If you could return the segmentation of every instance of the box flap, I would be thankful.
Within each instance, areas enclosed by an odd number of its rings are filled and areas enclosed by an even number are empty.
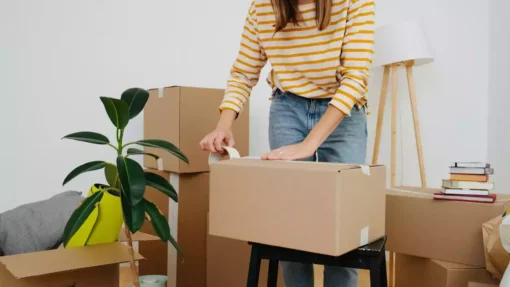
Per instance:
[[[75,270],[92,267],[123,263],[131,261],[128,249],[123,243],[118,242],[116,243],[95,245],[93,246],[70,248],[22,254],[10,256],[0,257],[0,262],[15,278],[19,279],[55,273]],[[144,258],[141,255],[135,252],[135,260],[140,260]]]
[[[136,232],[138,233],[132,234],[132,241],[156,241],[160,240],[160,238],[156,236],[141,232]],[[120,232],[118,239],[121,242],[127,242],[128,240],[126,235],[124,229]]]
[[[361,165],[351,164],[332,163],[320,162],[291,161],[266,161],[257,159],[247,158],[240,158],[242,159],[222,160],[214,165],[227,166],[233,166],[256,167],[272,168],[287,169],[305,169],[313,171],[319,171],[328,172],[326,171],[335,172],[339,172],[343,170],[361,169]],[[371,167],[379,167],[383,165],[365,165]]]
[[[484,268],[473,266],[456,263],[439,260],[437,260],[431,259],[431,261],[445,269],[449,270],[458,269],[482,269]]]

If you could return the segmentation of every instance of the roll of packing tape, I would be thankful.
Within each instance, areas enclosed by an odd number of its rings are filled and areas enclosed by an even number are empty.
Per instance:
[[[218,162],[222,160],[231,159],[237,159],[241,158],[239,152],[234,148],[223,146],[223,149],[227,152],[222,154],[216,153],[211,153],[209,156],[208,162],[210,166],[213,164]]]

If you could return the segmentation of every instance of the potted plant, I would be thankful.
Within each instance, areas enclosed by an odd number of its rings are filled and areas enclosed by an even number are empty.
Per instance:
[[[138,88],[132,88],[123,92],[120,99],[100,97],[108,116],[116,129],[116,141],[112,143],[106,136],[98,133],[86,131],[69,134],[63,138],[94,144],[109,146],[116,151],[117,156],[115,164],[104,161],[93,161],[80,165],[69,173],[63,183],[64,185],[79,175],[89,171],[104,170],[107,184],[95,184],[86,198],[74,212],[67,223],[63,236],[63,245],[69,247],[70,242],[79,231],[86,229],[84,224],[94,211],[102,205],[102,199],[108,197],[111,204],[115,204],[115,198],[121,206],[117,212],[121,210],[123,221],[126,227],[126,233],[131,259],[130,263],[136,286],[140,286],[138,275],[135,265],[131,234],[139,231],[147,218],[150,222],[156,233],[161,240],[170,242],[182,256],[182,251],[170,232],[168,221],[155,204],[144,198],[145,186],[151,186],[177,202],[178,198],[176,191],[169,182],[159,175],[144,171],[142,167],[130,157],[141,155],[146,155],[158,158],[155,154],[147,153],[133,146],[139,146],[157,148],[167,151],[187,163],[188,159],[176,146],[169,142],[157,139],[149,139],[132,142],[124,143],[124,132],[130,120],[136,117],[143,110],[150,94],[145,90]]]

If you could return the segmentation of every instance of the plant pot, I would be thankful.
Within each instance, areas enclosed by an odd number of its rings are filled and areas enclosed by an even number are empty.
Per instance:
[[[166,287],[166,283],[168,279],[168,277],[163,275],[144,275],[146,276],[141,276],[139,277],[140,285],[142,287]],[[136,285],[131,285],[128,287],[133,287]]]
[[[84,223],[71,239],[67,245],[67,247],[75,247],[108,243],[117,241],[123,222],[123,217],[120,197],[110,192],[106,191],[99,203]],[[88,193],[88,197],[100,191],[103,191],[105,186],[100,184],[94,184],[90,189]]]

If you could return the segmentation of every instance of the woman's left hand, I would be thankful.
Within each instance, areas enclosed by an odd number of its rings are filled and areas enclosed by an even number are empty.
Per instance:
[[[264,160],[300,160],[308,158],[314,155],[316,151],[316,148],[310,144],[305,143],[307,142],[302,142],[302,143],[286,146],[272,151],[263,155],[262,158]]]

